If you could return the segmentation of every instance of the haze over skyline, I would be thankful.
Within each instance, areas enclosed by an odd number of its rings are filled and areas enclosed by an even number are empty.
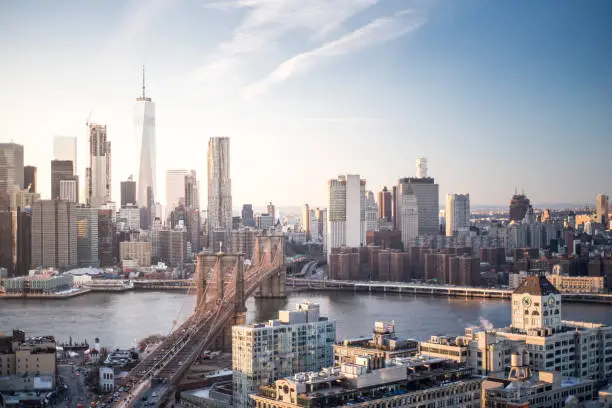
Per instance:
[[[440,197],[449,192],[469,192],[473,203],[506,205],[515,188],[523,189],[535,206],[542,202],[593,202],[597,193],[609,191],[608,149],[612,124],[612,27],[608,24],[612,9],[609,1],[573,2],[515,2],[368,0],[241,0],[197,1],[152,0],[71,2],[26,1],[0,3],[0,52],[5,63],[0,66],[0,140],[24,144],[26,164],[37,166],[42,197],[50,197],[50,162],[54,135],[78,136],[78,172],[82,181],[88,164],[86,118],[108,126],[108,137],[112,144],[113,199],[119,203],[119,183],[132,173],[134,156],[133,107],[141,91],[141,63],[147,66],[147,94],[156,103],[156,118],[158,201],[165,201],[165,169],[195,169],[201,186],[201,202],[206,202],[206,148],[210,136],[230,136],[233,207],[249,202],[259,206],[270,200],[278,205],[326,205],[327,180],[346,173],[361,174],[372,192],[395,183],[399,177],[415,175],[415,158],[428,157],[430,174],[440,185]]]

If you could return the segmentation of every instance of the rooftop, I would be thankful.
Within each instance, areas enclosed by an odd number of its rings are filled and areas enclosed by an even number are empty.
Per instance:
[[[527,276],[520,285],[513,293],[518,294],[528,294],[536,296],[545,296],[551,294],[561,294],[555,287],[547,278],[542,275],[538,275],[536,276]]]

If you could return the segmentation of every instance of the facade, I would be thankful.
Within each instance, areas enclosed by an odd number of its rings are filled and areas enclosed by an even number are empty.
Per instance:
[[[383,190],[378,193],[378,218],[383,219],[387,222],[392,222],[393,218],[393,214],[392,207],[393,197],[392,192],[387,189],[387,186],[384,186]]]
[[[410,242],[417,238],[419,231],[419,206],[417,197],[414,193],[411,186],[409,185],[402,189],[402,193],[399,204],[399,229],[401,232],[401,240],[404,250],[407,250]]]
[[[166,171],[166,201],[165,205],[166,211],[166,219],[170,213],[178,206],[182,204],[184,205],[185,197],[185,177],[189,174],[187,170],[183,169],[170,169]]]
[[[145,91],[145,76],[143,67],[143,72],[142,95],[136,99],[134,110],[135,150],[137,154],[134,161],[136,168],[134,171],[134,178],[137,183],[137,192],[136,201],[140,207],[145,207],[150,208],[147,201],[148,195],[148,190],[150,187],[152,197],[157,197],[157,188],[156,179],[157,175],[156,160],[155,115],[155,105],[150,97],[147,97]]]
[[[99,256],[99,250],[98,227],[99,222],[98,217],[98,208],[87,208],[75,207],[76,214],[77,234],[77,258],[79,267],[99,267],[100,263]]]
[[[128,180],[120,182],[120,202],[121,208],[128,206],[137,206],[136,195],[136,182],[134,182],[131,175]]]
[[[120,243],[120,261],[129,260],[134,260],[138,262],[138,266],[145,267],[151,265],[152,251],[152,242],[132,241],[125,241]]]
[[[184,191],[186,214],[187,240],[191,243],[193,251],[199,251],[202,247],[200,239],[202,227],[200,208],[200,200],[199,183],[197,179],[195,170],[191,170],[188,175],[184,177]]]
[[[0,192],[5,192],[11,195],[14,191],[18,191],[24,189],[24,150],[22,145],[11,143],[0,143]]]
[[[332,247],[333,248],[344,246],[353,247],[357,247],[365,245],[366,233],[366,226],[365,189],[366,181],[360,178],[359,175],[342,175],[335,179],[328,180],[328,196],[329,202],[327,218],[327,237],[326,241],[328,255]]]
[[[26,338],[24,332],[20,330],[13,330],[12,336],[0,336],[0,377],[13,377],[29,378],[29,381],[23,381],[24,387],[20,387],[16,390],[22,391],[34,389],[35,383],[42,382],[49,382],[50,389],[55,388],[56,370],[56,346],[55,339],[51,336],[46,336],[30,338]],[[0,391],[14,391],[10,389],[0,389]],[[40,379],[32,381],[32,377]]]
[[[121,207],[118,212],[118,222],[124,222],[124,229],[133,230],[140,230],[140,209],[136,207]]]
[[[356,363],[350,363],[331,368],[326,368],[319,372],[307,372],[280,379],[268,386],[262,387],[257,395],[252,396],[257,408],[282,408],[305,407],[317,408],[354,406],[368,408],[396,407],[417,408],[429,407],[433,408],[442,407],[479,408],[481,403],[481,384],[483,379],[472,375],[470,369],[463,368],[448,360],[421,358],[396,358],[390,361],[387,367],[375,369],[368,368],[368,359],[360,356]]]
[[[87,202],[92,207],[98,207],[107,202],[111,201],[111,187],[112,183],[111,176],[111,148],[110,141],[107,140],[107,130],[105,125],[89,123],[88,125],[89,129],[90,157],[90,165],[87,171]]]
[[[244,204],[241,212],[242,224],[244,226],[250,227],[254,227],[255,225],[254,214],[252,204]]]
[[[77,138],[70,136],[55,136],[53,143],[53,152],[54,160],[65,161],[70,161],[73,163],[73,167],[76,172],[77,166]]]
[[[308,204],[304,204],[302,208],[301,223],[302,229],[307,235],[307,240],[313,239],[311,237],[311,213],[310,208]]]
[[[277,216],[276,212],[276,208],[273,204],[272,202],[269,202],[267,206],[267,214],[272,215],[273,225],[276,225]]]
[[[555,287],[560,293],[602,293],[606,292],[606,289],[603,276],[568,276],[553,274],[547,276],[547,278]]]
[[[597,217],[596,222],[603,224],[605,226],[607,226],[609,221],[609,199],[608,195],[604,194],[599,194],[596,198],[596,215]]]
[[[255,217],[255,223],[257,228],[261,230],[266,230],[274,227],[274,220],[273,215],[269,214],[265,213],[267,214],[257,214]]]
[[[110,393],[114,390],[115,382],[115,377],[113,368],[109,367],[103,367],[105,366],[99,368],[99,388],[102,393]]]
[[[447,194],[445,211],[446,221],[446,236],[451,236],[469,233],[470,221],[471,215],[469,194],[456,194]]]
[[[24,167],[24,189],[25,189],[32,193],[36,192],[37,186],[37,167],[28,165]]]
[[[231,251],[232,211],[232,203],[230,169],[230,139],[227,137],[214,137],[209,140],[208,149],[208,225],[209,246],[215,251],[219,251],[220,247],[218,238],[222,237],[223,247],[227,251]]]
[[[335,321],[320,316],[319,305],[311,303],[298,304],[295,311],[279,310],[279,319],[257,324],[232,326],[232,362],[234,389],[233,403],[235,407],[247,407],[256,405],[249,399],[249,394],[255,393],[260,386],[271,383],[274,379],[292,375],[304,371],[316,371],[333,364],[333,347],[336,335]]]
[[[366,202],[365,206],[366,206],[365,212],[366,212],[365,216],[366,220],[366,233],[369,231],[378,231],[378,205],[375,200],[374,194],[370,190],[366,194]]]
[[[60,180],[69,180],[73,179],[74,173],[74,162],[67,160],[51,160],[51,199],[60,199]]]
[[[427,173],[428,169],[427,164],[427,159],[424,157],[420,157],[416,159],[416,177],[419,178],[426,178],[428,177]]]
[[[432,178],[426,178],[403,178],[398,181],[396,202],[399,215],[397,222],[397,227],[401,226],[401,212],[400,203],[401,199],[409,185],[417,199],[419,216],[418,224],[419,236],[435,235],[439,235],[439,187]]]
[[[31,229],[32,249],[31,261],[33,267],[44,267],[71,268],[77,266],[77,221],[75,204],[63,201],[53,200],[41,200],[32,204],[32,225]]]
[[[169,267],[175,267],[183,264],[186,252],[185,243],[185,231],[181,230],[166,230],[159,230],[159,250],[158,255],[160,260],[165,262]]]
[[[59,185],[59,199],[65,201],[76,203],[78,203],[78,182],[75,177],[72,179],[64,179],[60,180]]]
[[[114,248],[115,231],[113,217],[116,212],[112,209],[102,208],[98,210],[98,253],[101,267],[113,266],[115,262],[113,247]]]
[[[509,211],[509,215],[510,221],[514,221],[518,222],[524,219],[530,206],[530,200],[523,194],[517,194],[515,193],[512,197],[510,202]]]

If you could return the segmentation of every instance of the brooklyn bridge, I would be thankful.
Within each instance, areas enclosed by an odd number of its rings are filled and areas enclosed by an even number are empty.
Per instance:
[[[231,348],[231,329],[233,325],[246,323],[246,313],[245,300],[259,290],[263,296],[284,296],[284,278],[285,270],[284,237],[280,235],[261,235],[256,238],[252,259],[246,260],[244,254],[224,253],[210,254],[204,253],[198,254],[195,275],[193,281],[193,290],[197,296],[194,313],[183,323],[174,329],[168,337],[150,354],[142,359],[130,372],[125,380],[131,387],[129,393],[124,393],[113,406],[124,408],[132,407],[141,394],[155,384],[164,384],[163,390],[167,395],[179,382],[191,365],[205,349],[223,349],[227,350]]]

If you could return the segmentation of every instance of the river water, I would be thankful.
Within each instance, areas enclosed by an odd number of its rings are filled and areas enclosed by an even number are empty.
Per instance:
[[[99,337],[103,345],[111,347],[129,347],[148,335],[169,333],[175,321],[180,322],[187,318],[193,309],[195,298],[185,293],[132,291],[123,293],[93,293],[65,300],[7,299],[0,301],[0,331],[7,333],[16,327],[25,330],[27,335],[53,335],[60,341],[68,340],[71,335],[74,340],[87,340],[92,344],[94,338]],[[320,303],[322,314],[337,320],[337,339],[370,334],[374,320],[395,320],[398,335],[422,340],[436,334],[458,335],[463,333],[465,327],[489,323],[496,327],[503,327],[510,324],[510,306],[507,300],[487,300],[388,294],[358,294],[343,292],[303,292],[290,294],[287,299],[281,300],[276,299],[258,300],[251,298],[247,301],[247,321],[252,322],[276,318],[278,309],[287,308],[293,309],[297,302],[308,300]],[[563,319],[596,322],[612,325],[612,306],[570,303],[563,305]]]

